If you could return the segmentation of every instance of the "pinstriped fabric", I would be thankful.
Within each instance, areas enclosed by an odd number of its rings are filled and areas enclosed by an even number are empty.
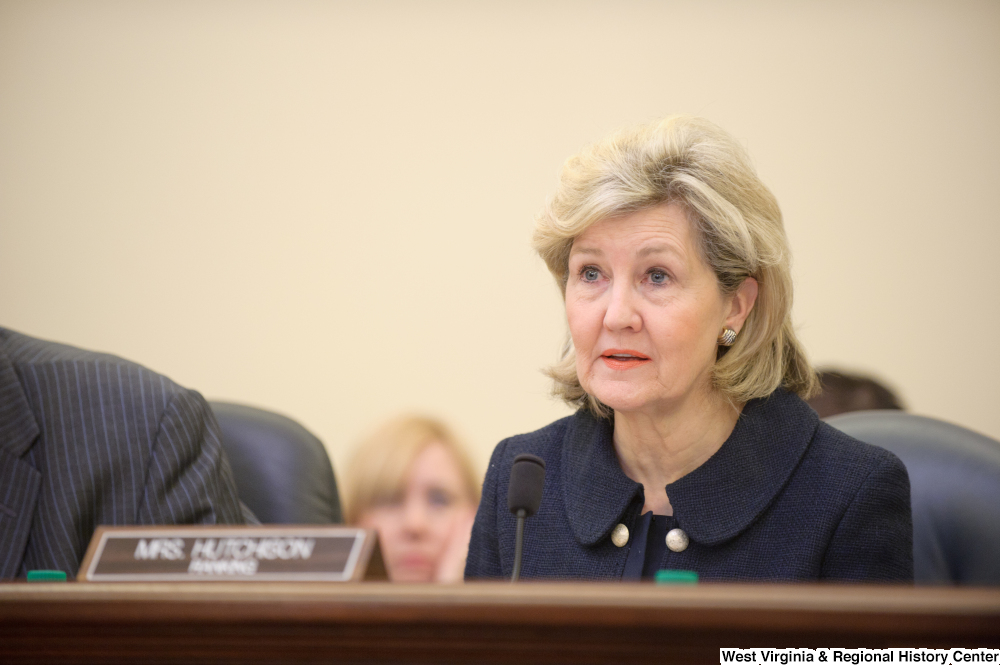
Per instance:
[[[139,365],[108,355],[41,341],[0,328],[0,475],[10,466],[12,479],[0,476],[0,515],[0,577],[23,575],[30,569],[59,569],[75,574],[94,529],[99,525],[215,523],[243,523],[243,517],[227,462],[224,457],[215,420],[204,398]],[[14,509],[3,497],[9,495],[26,500],[34,493],[34,504]],[[19,553],[15,552],[18,536],[26,540]],[[37,476],[36,489],[29,487],[32,471]]]
[[[0,542],[4,543],[4,549],[0,550],[0,569],[16,569],[18,563],[23,556],[28,536],[30,523],[36,505],[38,490],[41,480],[41,474],[22,461],[0,452]]]

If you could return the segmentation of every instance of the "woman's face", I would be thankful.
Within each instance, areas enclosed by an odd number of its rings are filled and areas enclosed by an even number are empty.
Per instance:
[[[460,557],[464,562],[463,547],[467,549],[469,532],[476,507],[472,502],[465,487],[459,466],[447,448],[442,443],[433,443],[422,449],[409,468],[400,496],[385,504],[373,507],[361,515],[358,526],[377,529],[390,579],[394,581],[427,582],[442,580],[441,565],[448,565],[447,559],[455,558],[451,553],[457,549]]]
[[[655,414],[693,403],[711,393],[711,369],[716,359],[718,336],[726,325],[739,331],[756,298],[756,281],[748,278],[735,297],[723,297],[714,273],[702,257],[693,226],[680,206],[665,204],[620,217],[603,220],[591,226],[575,240],[570,253],[566,300],[568,323],[575,348],[578,377],[584,389],[618,412],[645,411]]]

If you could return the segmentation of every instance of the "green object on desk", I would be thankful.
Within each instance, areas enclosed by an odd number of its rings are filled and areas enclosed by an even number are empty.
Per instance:
[[[27,572],[27,582],[67,582],[67,576],[66,572],[59,570],[32,570]]]
[[[684,570],[667,570],[658,570],[655,575],[655,580],[656,584],[696,584],[698,581],[698,573],[694,571]]]

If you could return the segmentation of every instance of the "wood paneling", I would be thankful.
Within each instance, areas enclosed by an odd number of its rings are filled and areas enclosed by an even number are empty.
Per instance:
[[[50,584],[0,584],[0,662],[170,662],[599,663],[605,662],[718,663],[719,647],[1000,647],[1000,590],[847,586],[700,585],[689,587],[654,586],[649,584],[479,583],[452,586],[330,583]]]

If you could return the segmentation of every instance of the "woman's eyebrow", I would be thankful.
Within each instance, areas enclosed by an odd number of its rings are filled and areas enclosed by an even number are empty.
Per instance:
[[[574,246],[571,250],[571,255],[583,254],[590,255],[599,256],[603,256],[604,252],[600,249],[595,247],[582,247],[578,248]]]
[[[681,257],[681,253],[677,248],[670,244],[657,244],[655,245],[648,245],[640,249],[636,254],[636,258],[644,258],[651,255],[662,254],[673,254]]]

